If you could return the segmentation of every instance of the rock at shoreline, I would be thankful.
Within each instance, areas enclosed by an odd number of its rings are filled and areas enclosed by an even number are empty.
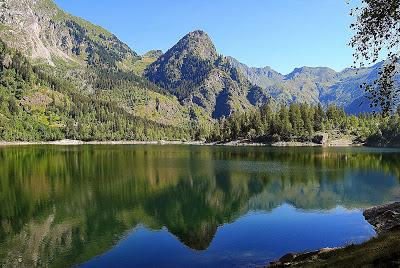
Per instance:
[[[276,268],[285,267],[304,266],[308,264],[310,264],[317,260],[321,254],[324,254],[329,252],[335,250],[334,248],[324,248],[317,251],[296,254],[292,253],[287,254],[280,258],[278,261],[272,262],[266,267],[272,267]]]
[[[374,228],[378,234],[385,233],[394,229],[400,229],[400,202],[390,204],[381,206],[374,207],[366,210],[363,214],[365,218],[370,224],[374,226]]]
[[[329,136],[327,133],[320,133],[322,134],[318,134],[314,136],[312,140],[314,143],[323,145],[327,144]]]

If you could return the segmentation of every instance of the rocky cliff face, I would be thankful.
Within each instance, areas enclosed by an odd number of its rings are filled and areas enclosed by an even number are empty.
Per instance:
[[[102,28],[94,25],[82,19],[70,15],[64,12],[57,7],[52,0],[2,0],[0,7],[0,14],[2,14],[0,21],[0,38],[6,42],[8,46],[15,48],[23,52],[27,56],[37,62],[42,62],[53,65],[60,61],[82,64],[111,67],[117,67],[128,68],[139,57],[130,48],[119,40],[113,35]]]
[[[11,47],[16,48],[32,58],[33,59],[42,59],[52,64],[51,54],[59,55],[65,58],[69,58],[67,54],[60,49],[56,49],[56,43],[54,39],[54,31],[56,28],[54,24],[52,28],[51,26],[50,20],[57,15],[57,10],[54,6],[48,5],[46,9],[42,9],[46,3],[40,3],[34,0],[3,0],[0,10],[2,16],[0,20],[2,30],[0,33],[2,39]],[[47,35],[43,35],[46,31]]]

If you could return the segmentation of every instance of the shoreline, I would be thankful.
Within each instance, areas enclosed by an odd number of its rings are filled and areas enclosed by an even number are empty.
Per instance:
[[[363,212],[364,219],[373,227],[376,232],[376,236],[369,240],[360,244],[351,244],[347,246],[335,248],[323,248],[315,251],[299,253],[289,253],[285,255],[278,260],[272,262],[268,265],[260,267],[272,267],[276,268],[285,267],[329,267],[333,266],[346,267],[357,267],[372,266],[396,267],[400,262],[400,249],[398,245],[400,241],[400,202],[396,202],[388,204],[372,207]]]
[[[186,145],[202,145],[205,143],[199,142],[195,142],[173,141],[92,141],[70,140],[58,140],[56,141],[31,141],[33,142],[15,141],[11,142],[5,141],[0,141],[0,146],[16,146],[39,145],[94,145],[181,145],[179,144]]]
[[[266,143],[254,142],[246,140],[239,140],[227,142],[215,142],[193,141],[168,141],[164,140],[156,141],[85,141],[64,139],[66,140],[48,141],[34,141],[30,142],[20,141],[0,141],[0,147],[13,146],[45,145],[58,145],[62,146],[81,145],[190,145],[213,146],[226,146],[239,147],[243,146],[258,147],[329,147],[358,147],[365,146],[364,144],[354,143],[349,140],[333,140],[325,144],[321,144],[310,142],[284,142]]]

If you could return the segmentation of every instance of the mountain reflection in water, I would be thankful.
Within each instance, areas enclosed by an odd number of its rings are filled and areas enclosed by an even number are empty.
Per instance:
[[[155,254],[154,249],[164,244],[164,250],[179,247],[175,253],[182,261],[197,258],[199,265],[207,262],[229,264],[229,252],[243,255],[245,260],[252,261],[252,255],[265,246],[254,237],[253,246],[236,245],[234,250],[230,244],[243,242],[256,231],[264,239],[276,240],[275,252],[265,256],[266,260],[293,248],[305,250],[315,244],[308,240],[296,246],[288,240],[291,234],[312,236],[312,232],[295,229],[299,226],[339,226],[337,232],[350,233],[362,226],[364,231],[359,233],[360,242],[374,234],[363,220],[359,209],[396,200],[400,197],[400,152],[395,150],[384,150],[360,148],[249,148],[190,146],[170,146],[90,145],[84,146],[48,146],[0,147],[0,263],[4,266],[68,266],[84,263],[88,266],[114,260],[105,258],[114,252],[122,253],[116,249],[131,250],[132,257],[143,248]],[[331,241],[333,245],[342,241],[333,229],[324,243]],[[141,256],[152,263],[163,257],[149,254]],[[277,234],[287,238],[283,240],[272,238]],[[105,255],[90,262],[86,261],[103,254]],[[212,255],[214,248],[218,248],[218,254]]]

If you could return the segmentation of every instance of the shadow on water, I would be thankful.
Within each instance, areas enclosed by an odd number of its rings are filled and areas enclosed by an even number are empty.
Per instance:
[[[360,148],[244,148],[185,146],[102,146],[37,146],[0,148],[0,261],[5,266],[23,264],[27,266],[36,265],[67,266],[82,263],[109,250],[136,226],[145,226],[149,230],[162,232],[166,230],[190,249],[202,251],[208,250],[220,226],[226,226],[253,211],[260,211],[266,215],[286,204],[305,212],[329,212],[339,206],[348,209],[359,209],[396,200],[400,197],[400,152],[393,150],[383,150]]]

